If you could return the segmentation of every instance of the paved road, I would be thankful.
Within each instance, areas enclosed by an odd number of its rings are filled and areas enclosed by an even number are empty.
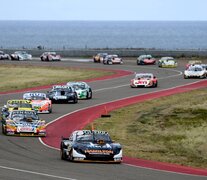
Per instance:
[[[206,177],[187,175],[147,169],[140,167],[130,166],[123,163],[122,165],[110,164],[82,163],[73,163],[60,160],[59,151],[43,146],[40,142],[38,138],[18,137],[12,137],[4,136],[0,131],[0,179],[3,180],[43,180],[63,179],[92,180],[98,179],[101,180],[128,180],[167,180],[204,180]],[[82,100],[77,104],[55,104],[53,107],[53,113],[51,114],[39,115],[48,122],[49,122],[62,115],[76,110],[82,108],[105,102],[116,100],[127,97],[177,86],[196,81],[192,79],[188,80],[183,79],[182,71],[184,70],[183,62],[175,69],[159,69],[156,65],[148,66],[137,66],[136,62],[128,61],[123,65],[116,65],[110,66],[89,62],[91,61],[80,62],[69,60],[70,61],[66,61],[59,62],[42,62],[38,61],[26,62],[17,62],[1,61],[0,63],[14,63],[23,64],[28,63],[28,64],[75,67],[92,68],[121,69],[136,72],[151,72],[155,74],[159,80],[159,86],[156,88],[150,88],[146,89],[142,88],[136,89],[129,88],[129,83],[133,75],[107,80],[98,81],[89,83],[94,91],[92,100]],[[5,103],[7,99],[20,98],[22,97],[22,93],[15,94],[0,95],[0,107]],[[45,92],[48,90],[46,89],[40,92]]]

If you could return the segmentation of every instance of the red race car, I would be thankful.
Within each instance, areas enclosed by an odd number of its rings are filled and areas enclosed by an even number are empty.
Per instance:
[[[156,64],[156,59],[151,56],[152,55],[140,55],[137,59],[137,65],[147,65]]]
[[[135,78],[131,80],[130,85],[131,88],[140,87],[157,87],[158,83],[157,78],[151,73],[136,73],[135,76]]]

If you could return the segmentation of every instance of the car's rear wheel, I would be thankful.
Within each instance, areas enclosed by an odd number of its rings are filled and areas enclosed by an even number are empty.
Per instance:
[[[87,99],[92,99],[92,90],[89,90],[89,92],[87,92]]]
[[[73,101],[74,105],[75,104],[79,101],[78,100],[77,96],[76,96]]]
[[[153,85],[153,87],[157,87],[158,83],[156,81]]]
[[[52,113],[52,107],[49,107],[49,113]]]

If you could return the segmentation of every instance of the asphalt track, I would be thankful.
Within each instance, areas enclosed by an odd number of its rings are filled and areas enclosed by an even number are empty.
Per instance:
[[[77,163],[73,163],[65,161],[61,161],[59,155],[59,151],[56,150],[43,145],[38,138],[18,137],[13,137],[5,136],[0,133],[0,179],[3,180],[27,180],[29,179],[34,180],[69,179],[100,179],[98,180],[115,179],[124,179],[158,180],[184,180],[186,179],[191,180],[206,179],[206,176],[202,175],[196,175],[170,172],[162,170],[157,170],[149,168],[138,167],[124,163],[120,165],[118,164]],[[137,66],[134,61],[128,61],[123,65],[117,65],[109,66],[85,61],[85,62],[70,61],[54,62],[50,63],[37,61],[27,62],[19,62],[1,61],[0,63],[10,63],[43,65],[76,67],[89,68],[98,68],[126,70],[130,74],[120,77],[116,77],[106,80],[90,81],[89,83],[94,91],[92,100],[82,100],[77,104],[55,104],[53,107],[53,114],[42,114],[41,117],[45,119],[48,123],[64,115],[75,111],[107,102],[110,102],[125,98],[153,92],[195,82],[201,80],[191,79],[183,79],[184,62],[180,62],[178,67],[175,69],[159,69],[156,65],[148,66]],[[155,74],[159,80],[159,84],[157,88],[145,88],[133,89],[129,87],[129,81],[133,76],[130,72],[151,72]],[[0,107],[5,103],[7,99],[20,98],[22,97],[23,92],[17,92],[19,93],[0,94]],[[68,135],[70,131],[70,123],[72,127],[76,123],[69,119],[68,120],[68,133],[64,131],[62,135]],[[44,89],[40,91],[45,93],[48,89]],[[59,137],[52,137],[57,139],[56,144],[59,140]],[[89,123],[90,119],[89,118],[84,120]],[[58,131],[58,127],[53,128]],[[129,162],[134,160],[128,159]],[[51,137],[50,133],[47,137]],[[207,170],[203,170],[204,174]]]

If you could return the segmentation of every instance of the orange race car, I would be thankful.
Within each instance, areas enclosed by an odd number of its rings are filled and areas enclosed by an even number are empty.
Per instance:
[[[52,104],[51,100],[48,99],[50,98],[47,98],[45,93],[26,93],[23,95],[23,99],[30,100],[33,108],[35,110],[39,113],[51,113],[52,111]]]

